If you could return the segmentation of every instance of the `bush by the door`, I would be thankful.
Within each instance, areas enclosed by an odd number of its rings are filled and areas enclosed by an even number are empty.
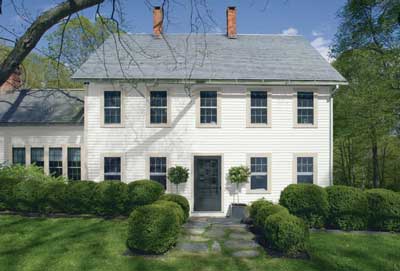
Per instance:
[[[183,211],[184,215],[184,219],[185,221],[188,219],[190,211],[190,206],[188,200],[183,196],[175,194],[165,194],[160,197],[160,200],[167,201],[171,201],[176,203],[179,204]]]
[[[151,204],[139,207],[134,210],[129,217],[128,224],[128,233],[127,246],[131,251],[149,254],[162,254],[172,247],[177,241],[181,226],[181,221],[175,209],[170,207],[170,205],[164,204],[166,200],[157,204]],[[167,202],[171,204],[176,204],[172,202]]]
[[[295,215],[304,219],[305,222],[311,227],[320,228],[324,226],[326,218],[328,214],[329,206],[327,193],[322,187],[312,184],[291,184],[284,189],[281,194],[280,199],[280,204],[287,208],[291,214]]]
[[[368,205],[366,193],[365,193],[360,189],[352,187],[337,185],[339,186],[331,186],[326,188],[329,204],[329,212],[327,220],[327,225],[330,227],[345,230],[362,230],[367,228],[368,224]]]
[[[132,210],[132,209],[138,206],[141,206],[152,203],[159,199],[164,193],[164,187],[160,183],[150,180],[138,180],[133,182],[132,182],[127,185],[127,197],[128,197],[126,210],[128,215]]]

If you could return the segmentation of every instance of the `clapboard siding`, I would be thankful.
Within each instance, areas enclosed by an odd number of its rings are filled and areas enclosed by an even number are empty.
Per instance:
[[[330,144],[329,133],[330,121],[329,110],[329,87],[318,87],[318,128],[293,128],[293,96],[295,88],[287,86],[267,87],[271,91],[272,107],[272,128],[246,128],[246,86],[214,86],[221,89],[221,128],[196,128],[196,111],[195,98],[186,95],[182,85],[173,85],[157,86],[157,89],[168,88],[171,102],[171,128],[146,128],[146,102],[143,96],[147,89],[142,83],[134,87],[128,84],[118,83],[111,84],[96,81],[89,84],[85,107],[86,127],[85,134],[88,178],[98,181],[102,180],[100,164],[101,155],[105,153],[125,153],[125,182],[146,178],[146,161],[149,153],[168,153],[169,165],[181,165],[189,168],[191,173],[189,182],[180,186],[180,192],[192,202],[193,172],[193,154],[223,154],[223,212],[227,211],[232,199],[230,184],[225,178],[230,167],[247,163],[247,153],[271,153],[272,159],[272,188],[271,193],[257,194],[246,193],[245,186],[241,189],[240,200],[247,203],[263,197],[277,202],[283,188],[293,182],[292,163],[294,153],[318,153],[318,185],[329,186],[329,148]],[[123,90],[124,128],[101,128],[101,99],[104,90]],[[204,86],[192,86],[193,94],[199,88],[204,89]],[[174,192],[175,186],[168,188]]]

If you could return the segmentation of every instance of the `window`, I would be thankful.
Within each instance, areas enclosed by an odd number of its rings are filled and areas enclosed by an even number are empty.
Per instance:
[[[120,124],[121,122],[121,92],[119,91],[105,91],[104,94],[104,123],[107,124]]]
[[[251,190],[256,189],[263,189],[268,190],[268,158],[266,157],[252,157],[250,158],[251,168],[251,173],[250,188]]]
[[[73,180],[81,180],[81,152],[80,148],[68,148],[68,179]]]
[[[314,179],[314,158],[312,157],[297,157],[297,183],[308,183],[312,184]]]
[[[105,157],[104,160],[104,180],[121,180],[121,157]]]
[[[267,92],[265,91],[251,91],[250,95],[251,101],[250,111],[251,117],[250,115],[251,124],[266,124],[268,123],[268,119],[267,96]]]
[[[26,155],[24,146],[19,148],[13,148],[12,151],[12,163],[15,164],[25,165],[26,163]]]
[[[150,94],[150,124],[166,124],[168,121],[168,117],[167,108],[168,104],[167,99],[167,91],[151,91]]]
[[[62,148],[49,148],[49,171],[50,175],[57,177],[62,176],[63,172],[62,171],[63,167],[62,162],[63,158],[62,153]]]
[[[164,189],[166,189],[167,171],[166,157],[150,157],[150,179],[158,182],[164,186]]]
[[[217,91],[201,91],[200,94],[200,124],[209,124],[216,125],[218,120],[217,94]]]
[[[34,164],[39,167],[44,167],[44,149],[42,148],[31,148],[31,164]]]
[[[298,92],[297,95],[297,123],[300,124],[314,124],[314,93],[312,92]]]

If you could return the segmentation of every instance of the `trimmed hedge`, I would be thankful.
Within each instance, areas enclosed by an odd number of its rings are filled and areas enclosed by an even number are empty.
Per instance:
[[[31,180],[25,181],[20,182],[16,185],[14,190],[15,200],[16,205],[15,206],[15,210],[23,212],[45,212],[46,200],[46,195],[45,186],[46,182],[37,180]]]
[[[175,208],[170,208],[171,204],[180,207],[176,203],[165,201],[160,201],[156,204],[152,204],[143,206],[137,208],[130,214],[128,222],[128,230],[127,247],[133,251],[149,254],[161,254],[165,252],[177,242],[181,225],[181,221]]]
[[[286,212],[281,211],[268,217],[265,222],[264,232],[267,243],[272,248],[284,253],[290,256],[296,256],[302,253],[306,252],[306,249],[309,238],[309,231],[308,227],[303,220]]]
[[[67,183],[60,181],[50,181],[52,182],[48,182],[44,183],[44,196],[43,211],[47,213],[55,213],[66,212],[65,208],[66,204],[66,197]]]
[[[268,206],[272,206],[273,204],[273,203],[264,199],[260,199],[255,201],[250,205],[249,210],[250,218],[254,221],[255,221],[259,210],[264,207]]]
[[[184,212],[182,208],[178,203],[171,201],[161,200],[159,200],[151,204],[161,205],[165,206],[174,211],[175,214],[178,218],[179,219],[179,223],[182,224],[185,222],[185,216]]]
[[[400,232],[400,194],[389,190],[383,189],[372,189],[365,192],[367,197],[368,202],[369,218],[369,225],[371,229],[376,230],[389,231],[393,231]]]
[[[328,195],[329,208],[329,212],[327,220],[327,225],[330,227],[345,230],[365,230],[368,226],[368,203],[366,194],[360,189],[352,187],[337,185],[339,186],[332,186],[325,189]]]
[[[184,221],[185,221],[189,218],[190,210],[190,206],[188,200],[183,196],[175,194],[164,194],[158,199],[165,201],[171,201],[176,203],[179,204],[183,211],[184,215]]]
[[[160,183],[150,180],[139,180],[132,182],[127,185],[127,195],[128,199],[126,203],[126,209],[129,214],[130,211],[138,206],[141,206],[152,203],[159,199],[164,193],[164,187]]]
[[[94,198],[96,214],[103,216],[115,216],[120,215],[126,213],[125,209],[128,198],[127,189],[127,184],[122,182],[116,181],[104,181],[97,184],[95,188]]]
[[[284,189],[281,194],[280,199],[280,204],[287,208],[291,214],[295,215],[302,218],[310,227],[320,228],[324,226],[326,217],[328,216],[329,206],[327,193],[322,187],[312,184],[291,184]]]
[[[70,214],[94,214],[96,213],[95,209],[96,205],[95,198],[95,190],[97,183],[90,181],[70,181],[67,188],[65,192],[65,206],[64,211]]]
[[[289,214],[289,212],[286,208],[281,205],[277,205],[279,204],[275,205],[265,205],[260,207],[257,213],[257,217],[255,218],[254,223],[257,227],[262,228],[265,226],[265,222],[267,218],[271,215],[275,214],[279,212],[285,212]]]
[[[0,211],[3,210],[14,210],[15,208],[15,200],[14,189],[15,187],[20,181],[13,178],[7,177],[4,177],[0,178]]]

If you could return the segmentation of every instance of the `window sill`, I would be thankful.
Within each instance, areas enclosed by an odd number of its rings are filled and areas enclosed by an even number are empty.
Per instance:
[[[172,127],[171,124],[167,123],[165,124],[148,124],[147,123],[146,128],[170,128]]]
[[[317,128],[319,127],[315,124],[296,124],[292,127],[295,128]]]
[[[124,124],[103,124],[99,127],[104,128],[125,128]]]
[[[247,126],[245,127],[250,128],[271,128],[271,124],[269,123],[267,124],[247,124]]]
[[[196,128],[221,128],[221,125],[219,124],[198,124],[197,123]]]
[[[258,189],[256,190],[248,190],[247,189],[246,194],[270,194],[272,193],[271,190]]]

